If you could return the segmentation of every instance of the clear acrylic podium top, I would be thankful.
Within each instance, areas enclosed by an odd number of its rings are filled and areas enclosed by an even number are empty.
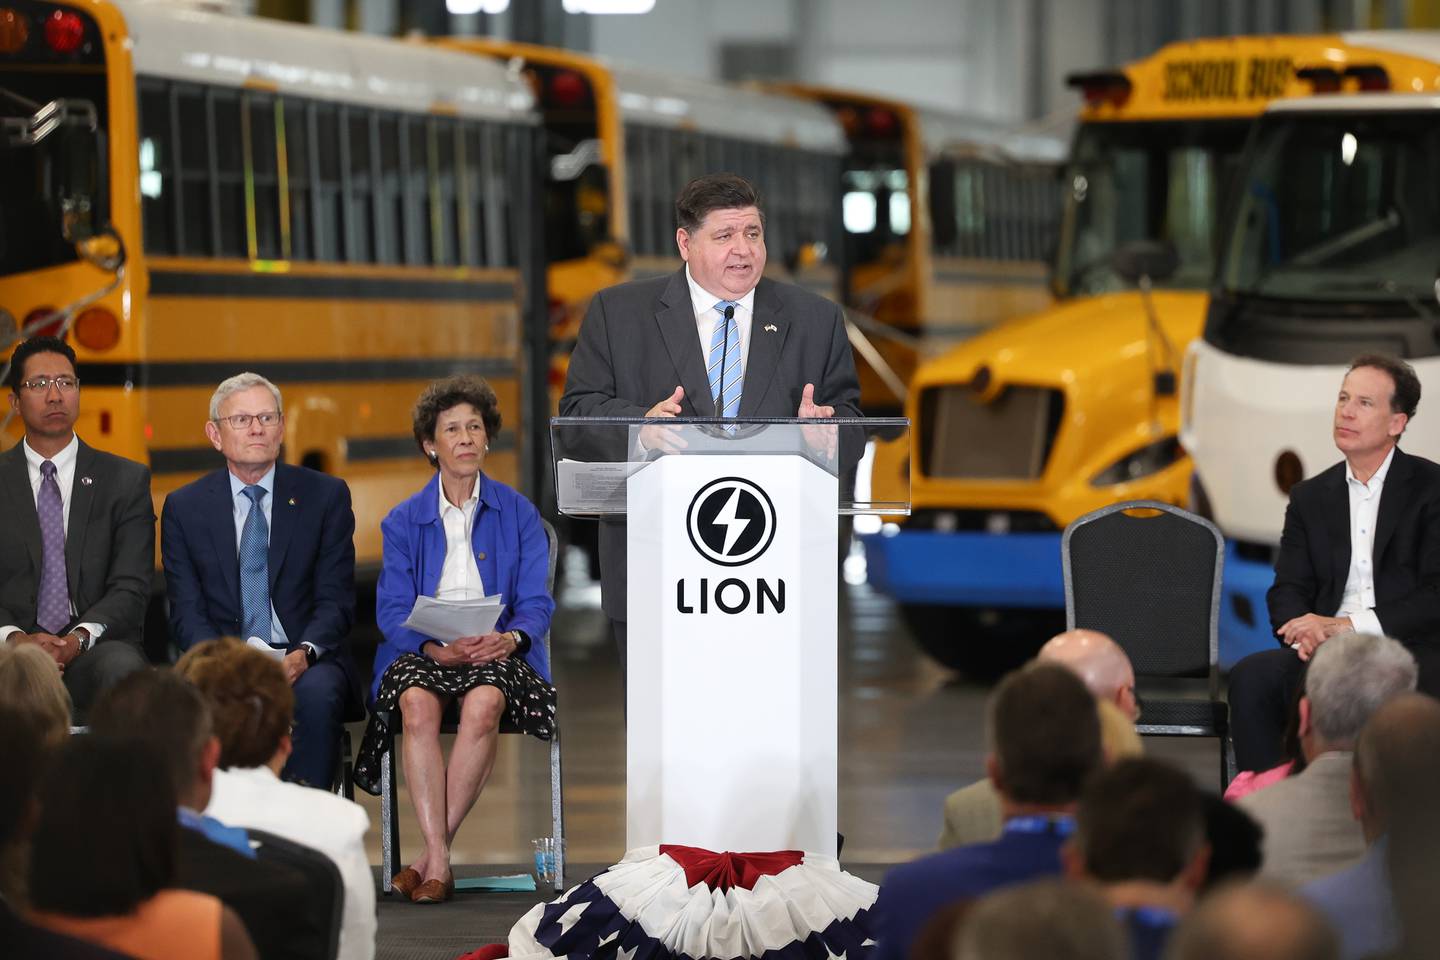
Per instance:
[[[564,515],[575,517],[623,516],[627,510],[626,481],[634,473],[664,456],[736,456],[796,455],[804,458],[840,480],[837,512],[843,515],[875,514],[902,515],[909,514],[909,418],[838,418],[816,419],[772,418],[603,418],[559,417],[550,420],[558,509]],[[877,472],[872,483],[872,465],[879,460],[900,468]]]

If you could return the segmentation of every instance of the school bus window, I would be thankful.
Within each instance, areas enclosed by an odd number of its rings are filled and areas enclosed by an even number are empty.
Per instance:
[[[486,123],[481,126],[486,146],[483,164],[488,209],[487,213],[488,249],[490,253],[489,266],[500,267],[514,263],[518,239],[511,227],[511,205],[508,182],[505,177],[507,161],[516,145],[497,124]]]
[[[143,79],[139,82],[139,122],[140,136],[139,153],[143,246],[150,253],[160,255],[175,254],[176,183],[174,176],[173,158],[175,151],[169,85],[162,81]]]
[[[192,256],[207,256],[213,252],[213,222],[211,216],[209,126],[207,100],[202,88],[188,85],[176,85],[174,91],[178,121],[179,172],[180,188],[178,199],[180,205],[179,232],[175,246],[180,254]]]
[[[284,135],[284,154],[288,194],[288,251],[283,251],[291,260],[304,261],[316,259],[312,241],[312,185],[313,172],[312,139],[310,131],[310,112],[305,102],[287,98],[282,105],[282,116]]]
[[[212,189],[213,205],[218,212],[216,220],[218,256],[240,258],[249,256],[245,185],[247,159],[243,139],[240,93],[227,89],[213,88],[209,91],[212,107],[214,152],[212,156],[212,167],[216,174]]]
[[[348,108],[344,111],[348,159],[347,200],[346,204],[347,258],[350,262],[368,263],[374,260],[376,252],[376,238],[374,200],[375,180],[373,172],[371,126],[373,114],[364,108]]]
[[[483,142],[479,125],[467,122],[462,129],[462,144],[464,148],[462,189],[466,199],[465,231],[467,239],[465,263],[470,266],[483,266],[487,261],[487,239],[485,224],[486,206],[482,158]]]
[[[313,117],[313,131],[314,157],[311,167],[315,180],[314,216],[315,220],[315,241],[314,260],[336,262],[346,259],[343,240],[346,226],[344,195],[344,168],[342,128],[339,108],[329,104],[315,103],[310,106]]]
[[[456,266],[459,262],[459,250],[457,184],[457,147],[456,124],[451,120],[431,119],[430,124],[433,140],[431,154],[431,176],[434,187],[430,200],[431,222],[438,241],[437,264],[444,266]]]
[[[401,120],[404,133],[401,144],[403,148],[405,225],[404,232],[406,262],[411,265],[429,265],[432,261],[432,232],[429,217],[429,159],[427,121],[424,117],[412,116]]]
[[[380,112],[376,116],[373,136],[377,147],[377,163],[375,199],[375,260],[380,263],[397,264],[402,262],[404,252],[401,243],[404,220],[403,186],[400,159],[400,135],[397,116]]]
[[[246,95],[252,174],[256,245],[255,254],[259,259],[275,259],[281,256],[280,233],[280,204],[276,126],[277,120],[277,104],[273,97],[251,93]]]

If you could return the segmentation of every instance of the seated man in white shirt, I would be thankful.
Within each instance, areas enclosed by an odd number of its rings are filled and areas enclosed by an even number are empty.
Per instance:
[[[344,883],[345,899],[339,949],[340,960],[373,960],[376,925],[374,882],[364,845],[369,817],[358,804],[324,791],[280,780],[279,773],[289,755],[295,695],[278,661],[236,640],[204,641],[187,651],[175,668],[198,687],[210,703],[221,747],[220,768],[215,773],[210,801],[204,813],[230,825],[268,832],[318,850],[334,860]]]
[[[1350,633],[1333,637],[1319,647],[1306,674],[1304,695],[1299,704],[1300,739],[1307,764],[1302,772],[1241,798],[1237,804],[1263,826],[1262,877],[1291,889],[1352,865],[1365,854],[1365,838],[1360,824],[1354,819],[1351,804],[1351,773],[1354,745],[1366,722],[1385,703],[1415,688],[1417,668],[1413,656],[1398,642],[1380,636]]]
[[[1389,355],[1366,355],[1353,361],[1338,393],[1332,425],[1333,439],[1345,460],[1291,488],[1273,584],[1267,596],[1270,619],[1282,646],[1245,657],[1231,671],[1228,696],[1237,764],[1241,770],[1264,771],[1284,762],[1283,737],[1289,710],[1300,684],[1304,664],[1328,638],[1350,630],[1394,637],[1410,650],[1419,665],[1421,691],[1440,695],[1440,464],[1401,451],[1397,445],[1417,411],[1422,386],[1412,366]]]

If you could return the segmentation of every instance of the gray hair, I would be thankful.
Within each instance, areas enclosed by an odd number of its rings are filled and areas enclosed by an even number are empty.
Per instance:
[[[274,398],[277,412],[283,413],[283,409],[280,391],[272,382],[257,373],[244,372],[224,380],[219,384],[211,398],[209,406],[209,419],[213,421],[219,418],[221,405],[230,395],[258,386],[265,386]]]
[[[1051,960],[1124,960],[1129,954],[1124,933],[1109,904],[1096,892],[1084,886],[1055,879],[1047,879],[986,895],[960,920],[951,940],[951,960],[1024,960],[1041,957]]]
[[[1328,639],[1318,648],[1306,674],[1305,695],[1310,704],[1311,721],[1317,733],[1331,744],[1352,743],[1379,706],[1399,694],[1416,690],[1418,667],[1413,655],[1395,640],[1378,635],[1349,632]]]

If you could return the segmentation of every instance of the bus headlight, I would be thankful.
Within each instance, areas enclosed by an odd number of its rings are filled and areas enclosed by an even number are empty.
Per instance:
[[[1099,472],[1091,478],[1090,484],[1097,487],[1110,486],[1130,482],[1157,473],[1179,460],[1184,453],[1176,436],[1170,436],[1132,452]]]

